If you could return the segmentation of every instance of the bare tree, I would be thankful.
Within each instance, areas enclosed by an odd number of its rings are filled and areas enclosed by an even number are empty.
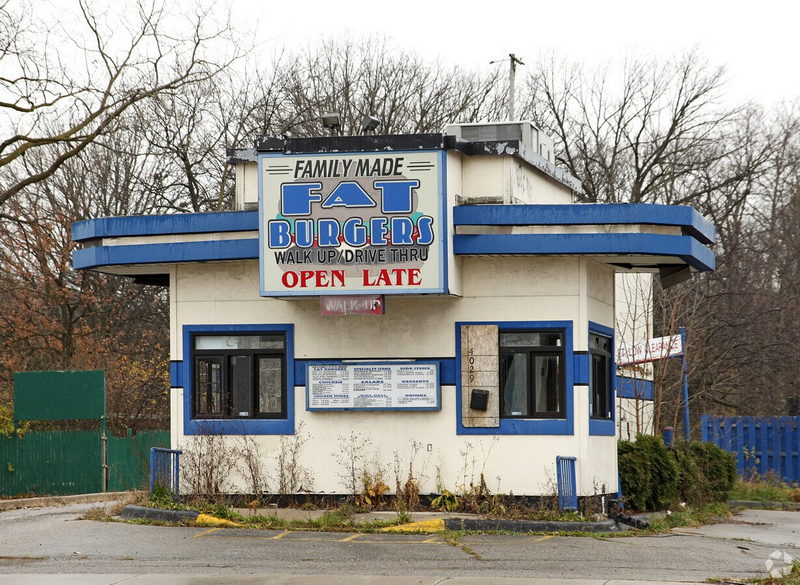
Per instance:
[[[13,6],[9,1],[0,5],[0,63],[4,73],[0,78],[0,117],[4,126],[0,147],[0,206],[27,187],[52,176],[64,163],[82,152],[99,137],[111,131],[114,122],[132,106],[169,91],[181,91],[195,83],[211,78],[236,57],[236,48],[230,57],[207,59],[206,49],[224,36],[227,27],[209,29],[207,12],[199,11],[191,21],[189,34],[183,37],[173,34],[171,17],[159,1],[140,2],[126,12],[127,18],[121,21],[96,14],[88,2],[78,2],[82,31],[67,31],[53,23],[38,25],[29,8]],[[36,150],[47,156],[47,162],[33,175],[19,171],[20,164]]]
[[[392,46],[385,40],[371,38],[358,42],[350,40],[326,41],[318,47],[299,54],[283,54],[276,65],[276,80],[283,98],[274,107],[265,109],[272,115],[263,120],[263,132],[279,134],[287,132],[299,136],[325,135],[326,131],[319,122],[319,116],[326,111],[338,112],[342,118],[342,133],[359,135],[363,115],[375,115],[381,120],[380,133],[420,133],[441,131],[446,123],[458,121],[466,122],[496,119],[504,108],[503,85],[498,71],[486,74],[465,71],[458,67],[446,68],[438,63],[428,64],[418,55]]]
[[[673,62],[629,60],[621,72],[605,69],[586,74],[580,67],[551,60],[538,65],[529,79],[527,113],[558,140],[558,161],[581,180],[588,199],[597,202],[637,202],[695,203],[720,189],[752,177],[755,170],[766,163],[767,151],[765,143],[752,140],[757,134],[749,133],[745,142],[736,139],[752,113],[744,108],[726,108],[719,105],[724,81],[722,70],[709,68],[696,54],[691,53]],[[718,173],[722,165],[726,172]]]

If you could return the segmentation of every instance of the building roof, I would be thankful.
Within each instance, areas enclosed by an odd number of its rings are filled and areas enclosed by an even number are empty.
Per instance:
[[[457,255],[573,255],[587,256],[622,270],[661,272],[662,277],[680,270],[707,271],[715,269],[715,256],[710,246],[716,242],[715,228],[691,207],[647,204],[560,204],[556,205],[462,205],[453,207],[453,252]],[[168,266],[172,263],[259,259],[258,212],[251,211],[147,216],[109,217],[78,222],[73,225],[73,239],[82,245],[73,255],[73,267],[132,276],[141,281],[164,284]]]

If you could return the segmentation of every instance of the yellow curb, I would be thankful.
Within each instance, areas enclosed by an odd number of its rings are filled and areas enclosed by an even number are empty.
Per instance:
[[[381,529],[381,532],[438,532],[445,530],[445,523],[443,519],[432,519],[423,521],[415,522],[394,526],[385,527]]]
[[[239,523],[205,514],[199,514],[195,522],[195,526],[212,527],[238,527],[242,525]]]

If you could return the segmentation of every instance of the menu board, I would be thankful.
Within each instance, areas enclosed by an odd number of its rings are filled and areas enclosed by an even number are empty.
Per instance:
[[[440,409],[438,363],[405,362],[401,363],[357,363],[335,364],[311,364],[307,366],[307,410],[436,410]]]

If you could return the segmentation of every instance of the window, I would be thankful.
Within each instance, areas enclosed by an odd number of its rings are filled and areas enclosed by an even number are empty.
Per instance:
[[[560,331],[519,331],[507,332],[501,331],[499,343],[500,358],[501,418],[565,418],[566,414],[565,391],[564,344],[564,333]]]
[[[284,333],[272,334],[197,334],[192,337],[195,387],[193,409],[193,418],[200,419],[244,418],[285,418],[287,410],[286,399],[286,341]]]
[[[589,355],[590,397],[591,403],[590,407],[591,417],[595,419],[611,419],[613,403],[612,396],[612,338],[590,332],[589,339]]]

